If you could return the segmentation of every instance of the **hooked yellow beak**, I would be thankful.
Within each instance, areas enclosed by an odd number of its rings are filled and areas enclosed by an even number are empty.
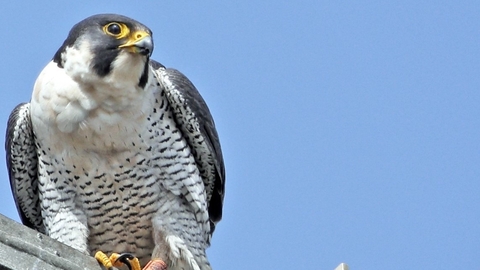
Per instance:
[[[126,43],[119,46],[119,48],[125,48],[129,50],[130,52],[139,54],[147,56],[151,55],[153,51],[153,41],[151,35],[145,31],[141,30],[140,30],[133,33],[129,36],[127,41]]]

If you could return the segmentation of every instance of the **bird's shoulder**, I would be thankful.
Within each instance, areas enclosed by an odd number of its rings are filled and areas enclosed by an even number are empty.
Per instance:
[[[173,111],[175,121],[182,132],[191,148],[206,188],[209,211],[211,222],[212,232],[215,225],[221,218],[222,214],[225,180],[225,170],[222,152],[219,138],[212,115],[205,101],[195,86],[184,74],[177,70],[172,68],[168,68],[161,64],[155,61],[151,61],[150,65],[157,79],[160,90],[160,94],[165,95]]]
[[[35,138],[33,133],[30,116],[30,103],[21,103],[12,110],[7,125],[5,144],[7,166],[10,182],[11,190],[16,204],[17,210],[23,223],[29,227],[44,232],[43,222],[41,216],[38,191],[38,186],[37,165],[38,161],[35,142]]]

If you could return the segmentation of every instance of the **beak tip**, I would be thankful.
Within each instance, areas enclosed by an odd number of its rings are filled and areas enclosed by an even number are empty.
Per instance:
[[[137,50],[137,52],[141,54],[142,55],[149,56],[152,54],[153,50],[154,47],[152,38],[149,36],[148,36],[144,38],[135,43],[135,46]]]
[[[154,47],[153,41],[151,35],[146,35],[148,36],[141,37],[136,40],[132,41],[128,41],[128,42],[124,44],[119,46],[119,48],[124,48],[128,50],[129,52],[139,54],[145,56],[149,56],[152,54]]]
[[[146,56],[150,56],[151,54],[151,50],[150,50],[146,48],[139,48],[139,53],[142,55]]]

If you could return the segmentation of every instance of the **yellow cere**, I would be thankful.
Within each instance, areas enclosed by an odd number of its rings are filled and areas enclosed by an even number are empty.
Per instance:
[[[119,47],[120,48],[129,47],[135,45],[137,42],[150,35],[149,33],[143,30],[139,30],[135,32],[129,37],[127,42]]]
[[[151,35],[147,32],[142,30],[138,30],[140,31],[136,31],[132,36],[132,39],[136,41],[138,41],[148,36],[149,36]]]

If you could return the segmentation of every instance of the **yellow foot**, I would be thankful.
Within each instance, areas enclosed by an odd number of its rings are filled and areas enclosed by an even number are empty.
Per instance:
[[[145,267],[144,266],[143,270],[167,270],[167,266],[165,262],[159,259],[154,259],[150,261],[149,261]]]
[[[131,270],[141,270],[140,264],[138,259],[131,254],[127,253],[120,254],[114,253],[109,257],[104,253],[102,251],[98,251],[95,255],[96,260],[101,264],[108,269],[112,269],[112,267],[120,267],[123,265],[127,265],[127,267]]]

